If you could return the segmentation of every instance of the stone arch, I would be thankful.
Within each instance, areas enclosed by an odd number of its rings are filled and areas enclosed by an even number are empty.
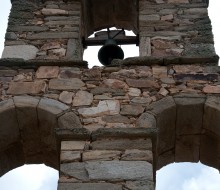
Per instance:
[[[59,146],[55,134],[55,128],[64,127],[63,124],[68,124],[76,123],[72,126],[73,128],[76,124],[78,128],[81,124],[78,117],[71,112],[68,112],[70,107],[58,101],[52,99],[29,96],[16,96],[12,98],[1,102],[0,103],[0,176],[11,170],[24,164],[38,164],[43,163],[55,169],[59,169]]]
[[[220,140],[220,134],[219,130],[220,120],[220,97],[214,96],[180,94],[173,97],[166,97],[152,104],[147,110],[137,121],[137,127],[150,127],[157,128],[157,137],[154,143],[154,172],[166,165],[175,162],[197,162],[199,161],[206,165],[213,167],[219,170]]]

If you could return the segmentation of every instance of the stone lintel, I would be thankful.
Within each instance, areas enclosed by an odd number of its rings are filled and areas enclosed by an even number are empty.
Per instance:
[[[75,67],[79,67],[88,68],[88,64],[87,61],[77,60],[29,60],[25,61],[24,59],[18,58],[4,58],[0,59],[0,66],[4,66],[9,67],[17,66],[22,67],[27,69],[28,68],[34,68],[42,66],[62,66]]]
[[[99,129],[93,132],[92,135],[92,140],[102,139],[106,138],[134,138],[151,138],[155,136],[156,136],[157,130],[156,128],[122,128],[106,129],[102,128],[104,129]]]

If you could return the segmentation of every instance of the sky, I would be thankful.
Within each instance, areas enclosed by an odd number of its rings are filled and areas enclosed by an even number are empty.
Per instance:
[[[220,176],[217,170],[201,164],[202,163],[174,163],[160,169],[157,173],[157,186],[156,190],[220,190]],[[53,190],[57,189],[58,171],[57,171],[42,164],[40,165],[26,165],[12,170],[0,178],[0,189],[3,190]],[[220,56],[220,24],[219,20],[220,0],[210,0],[209,11],[209,15],[211,19],[212,23],[215,43],[216,53]],[[10,0],[0,0],[0,23],[1,27],[0,32],[0,56],[4,46],[4,37],[7,25],[7,20],[10,9]],[[94,60],[95,65],[100,65],[97,59],[97,55],[93,53],[94,51],[98,52],[99,47],[93,47],[93,51],[89,49],[85,50],[84,59],[87,60]],[[130,57],[138,55],[138,48],[135,48],[125,53],[125,57]]]

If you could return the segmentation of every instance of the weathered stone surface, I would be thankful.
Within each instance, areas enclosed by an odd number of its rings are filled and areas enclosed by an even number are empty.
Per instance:
[[[34,82],[13,82],[9,83],[9,89],[7,90],[7,94],[17,95],[26,94],[37,94],[44,93],[45,91],[46,85],[45,81],[36,81]]]
[[[51,41],[53,42],[50,42],[43,44],[43,47],[42,45],[41,50],[45,51],[48,50],[53,49],[57,49],[61,48],[61,46],[60,42],[56,41]]]
[[[125,185],[127,189],[128,188],[130,190],[152,190],[156,189],[154,187],[154,182],[152,181],[146,180],[144,181],[127,181]]]
[[[61,151],[60,156],[60,162],[63,163],[67,163],[76,161],[80,161],[81,159],[81,155],[80,151]]]
[[[93,101],[93,94],[90,93],[86,91],[78,91],[75,96],[72,103],[73,106],[80,106],[87,105],[91,105],[91,104]]]
[[[80,80],[81,79],[75,78],[71,78],[73,79],[51,79],[49,83],[49,87],[50,89],[59,90],[74,90],[79,89],[84,86],[85,86],[85,83]]]
[[[152,146],[152,143],[150,139],[139,139],[135,140],[125,139],[116,139],[112,140],[99,140],[92,142],[92,144],[91,145],[93,150],[119,150],[134,149],[147,150],[151,150]]]
[[[50,29],[46,26],[20,26],[22,25],[16,26],[17,25],[13,26],[10,26],[8,29],[8,31],[19,32],[41,32],[49,30]]]
[[[71,150],[69,151],[74,150],[74,151],[77,150],[84,150],[86,142],[84,141],[62,141],[61,144],[61,150]]]
[[[177,137],[176,141],[175,152],[175,162],[196,162],[196,164],[199,160],[200,148],[200,143],[201,139],[200,135],[184,135]]]
[[[75,68],[69,67],[64,67],[66,68],[62,68],[59,75],[59,78],[69,79],[72,78],[78,78],[80,79],[82,74],[83,73],[79,70]]]
[[[122,105],[122,107],[120,113],[121,115],[136,116],[137,116],[144,112],[144,108],[140,105]]]
[[[205,134],[201,135],[200,152],[200,161],[204,164],[206,164],[215,168],[218,168],[219,166],[219,160],[217,155],[219,155],[219,140],[217,136],[211,132],[206,131]]]
[[[131,150],[126,150],[124,153],[123,155],[122,153],[121,160],[128,161],[133,161],[131,160],[136,161],[134,160],[139,161],[147,161],[151,163],[153,162],[153,155],[152,151],[148,150],[142,150],[135,149]]]
[[[76,39],[70,39],[68,40],[67,49],[66,57],[67,59],[82,60],[82,43],[81,45],[80,40]]]
[[[81,108],[77,111],[84,117],[96,117],[104,115],[115,115],[119,114],[120,109],[120,105],[118,100],[108,100],[104,101],[100,101],[97,107],[85,108]]]
[[[156,120],[154,116],[152,114],[148,113],[143,113],[136,121],[136,127],[141,128],[156,128]]]
[[[42,14],[47,16],[58,15],[68,15],[68,11],[60,9],[49,9],[43,8],[41,12],[42,12]]]
[[[88,177],[87,170],[85,168],[85,163],[81,162],[76,162],[72,163],[64,163],[60,165],[60,172],[64,174],[65,175],[67,175],[83,181],[88,181],[89,179],[89,175]]]
[[[137,88],[129,88],[128,91],[129,89],[128,94],[129,96],[133,96],[136,97],[140,96],[141,92],[141,90]]]
[[[65,39],[74,38],[78,38],[79,34],[78,32],[40,32],[42,33],[31,34],[27,35],[27,39],[30,40],[36,40],[51,39]]]
[[[142,161],[101,161],[99,162],[88,162],[85,167],[88,172],[89,176],[90,179],[95,180],[107,180],[111,181],[120,180],[153,180],[153,173],[152,166],[150,163]]]
[[[40,110],[44,110],[55,115],[57,115],[61,113],[69,108],[68,106],[55,100],[46,98],[42,98],[39,103],[38,105],[38,109]]]
[[[165,152],[173,148],[175,143],[175,137],[176,117],[176,105],[172,97],[167,97],[151,104],[148,109],[155,115],[157,123],[157,127],[159,128],[158,135],[159,140],[158,145],[158,150],[160,155],[161,152]]]
[[[58,190],[66,190],[70,189],[81,190],[105,190],[103,189],[108,190],[122,190],[122,185],[107,183],[59,183],[58,188]]]
[[[202,133],[201,132],[203,120],[203,112],[204,108],[205,98],[192,98],[186,97],[188,98],[174,98],[176,105],[177,105],[176,132],[177,135],[198,134]]]
[[[203,89],[203,92],[209,94],[207,93],[214,94],[220,94],[220,85],[214,86],[210,85],[206,85]]]
[[[64,48],[60,48],[58,49],[54,49],[48,50],[48,55],[51,55],[52,57],[52,55],[60,57],[60,58],[65,56],[66,54],[66,49]]]
[[[168,0],[168,3],[189,3],[189,1],[187,0]]]
[[[208,97],[205,103],[204,110],[203,124],[203,128],[209,130],[218,136],[220,136],[219,126],[220,118],[220,98],[218,97],[210,96],[212,97]]]
[[[150,37],[147,37],[141,36],[140,41],[140,45],[139,45],[140,47],[141,52],[140,50],[140,56],[151,56],[151,41]]]
[[[120,80],[114,79],[107,79],[102,82],[108,87],[113,88],[119,89],[117,88],[122,89],[127,87],[127,84],[124,82]]]
[[[57,115],[68,109],[69,107],[55,100],[44,98],[42,98],[39,103],[37,108],[38,116],[38,120],[39,120],[38,124],[41,136],[41,147],[48,151],[43,152],[44,157],[46,160],[45,162],[49,165],[57,165],[57,144],[54,129],[58,128],[57,119]]]
[[[5,46],[2,54],[2,58],[20,58],[26,60],[35,59],[38,51],[39,51],[35,46],[29,45],[15,45],[13,46]]]
[[[63,91],[59,96],[59,100],[64,103],[69,104],[71,104],[73,99],[74,93],[73,92]]]
[[[152,67],[153,76],[156,78],[162,78],[167,77],[167,67],[159,66],[156,66]]]
[[[20,135],[19,129],[16,112],[14,103],[12,99],[11,99],[4,101],[0,102],[0,120],[1,124],[0,131],[0,150],[5,150],[11,144],[17,142],[15,141],[19,141]]]
[[[82,159],[83,161],[100,160],[104,161],[105,160],[118,160],[120,157],[121,152],[120,151],[108,150],[95,150],[93,151],[89,151],[83,152],[83,156]]]
[[[152,101],[153,100],[149,97],[135,97],[131,99],[131,102],[135,104],[139,104],[143,106],[149,105]]]
[[[145,79],[147,80],[142,79],[136,80],[138,79],[128,79],[126,80],[127,84],[131,87],[140,88],[148,88],[150,87],[155,88],[159,88],[159,85],[154,81],[149,80]]]
[[[115,115],[111,116],[106,116],[102,117],[102,119],[104,122],[111,123],[120,123],[121,122],[127,124],[131,123],[130,119],[127,118],[127,117],[119,115]]]
[[[77,128],[81,128],[82,126],[81,122],[80,122],[79,118],[75,113],[71,112],[68,112],[58,118],[58,124],[60,128],[68,129]]]
[[[41,78],[39,79],[48,78],[57,78],[59,73],[59,67],[57,66],[42,66],[40,67],[39,67],[36,73],[36,78]]]
[[[165,97],[166,96],[170,93],[168,92],[170,91],[166,90],[167,89],[162,87],[158,93],[163,96]]]
[[[102,87],[97,87],[91,90],[91,92],[92,94],[97,95],[105,93],[114,93],[112,94],[119,93],[123,93],[125,92],[121,89],[114,89]]]
[[[23,149],[28,163],[29,162],[35,162],[42,157],[38,155],[40,151],[41,153],[40,138],[40,132],[38,126],[37,106],[39,102],[39,98],[37,98],[29,96],[16,96],[13,98],[16,108],[17,118],[20,130],[23,143]]]

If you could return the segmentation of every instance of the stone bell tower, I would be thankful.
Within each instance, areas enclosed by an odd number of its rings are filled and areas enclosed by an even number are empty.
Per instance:
[[[155,189],[156,171],[167,164],[175,162],[200,162],[219,169],[220,147],[219,149],[220,95],[218,57],[215,53],[211,23],[207,12],[208,0],[56,0],[11,0],[12,6],[5,38],[5,46],[0,64],[0,175],[24,164],[43,163],[58,170],[60,178],[58,184],[58,190],[78,189],[82,190],[103,189],[109,190],[140,189],[151,190]],[[87,68],[87,62],[83,60],[83,52],[85,47],[95,43],[100,44],[106,39],[106,33],[99,32],[92,38],[87,37],[97,31],[114,26],[119,29],[131,30],[137,35],[133,37],[118,34],[116,40],[118,44],[135,43],[139,46],[140,56],[128,58],[124,60],[113,60],[111,65],[107,67],[99,67]]]

